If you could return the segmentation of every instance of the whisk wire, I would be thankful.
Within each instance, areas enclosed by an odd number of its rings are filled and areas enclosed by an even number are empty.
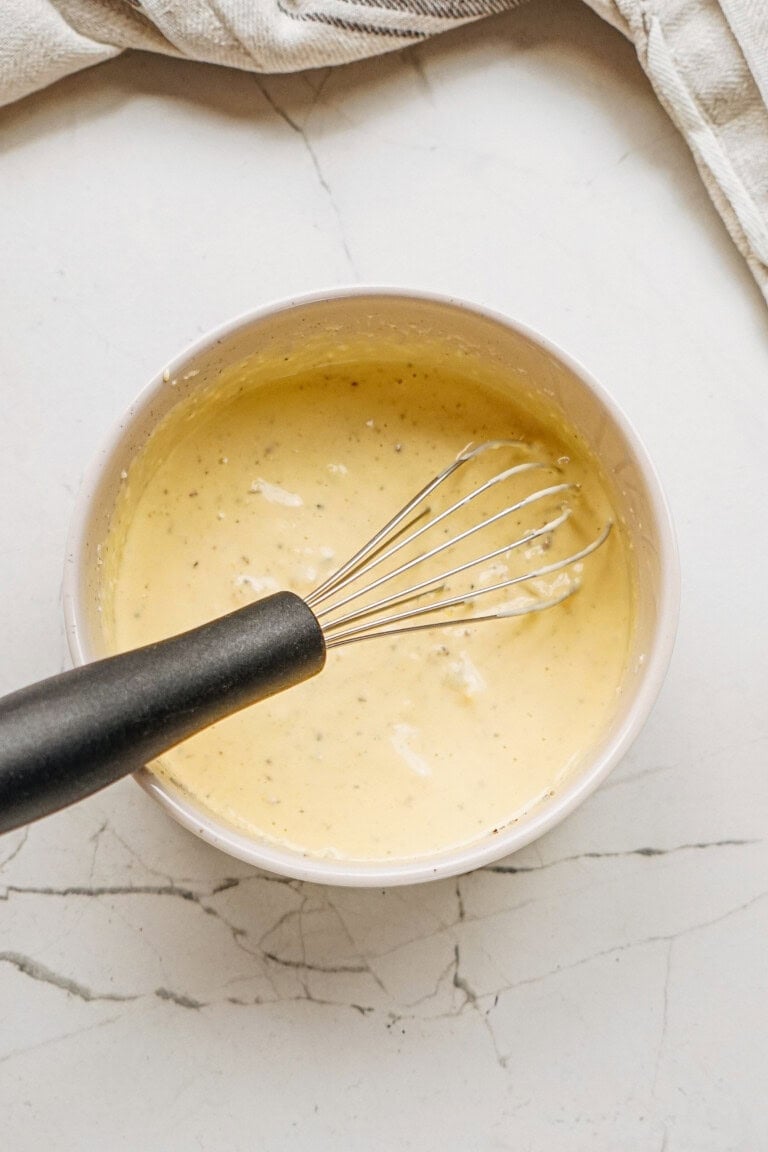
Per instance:
[[[561,484],[538,491],[435,546],[367,585],[365,592],[370,592],[381,585],[399,577],[414,567],[429,561],[441,553],[459,544],[476,533],[494,524],[503,518],[524,508],[548,496],[558,494],[573,487],[569,484]],[[334,588],[333,592],[339,591],[405,547],[413,542],[447,516],[465,505],[483,490],[479,488],[386,552],[374,562],[350,574],[343,584]],[[352,593],[324,610],[317,613],[318,617],[338,609],[364,593],[362,589]],[[499,552],[509,551],[527,542],[527,536],[503,545]],[[454,569],[454,573],[476,565],[491,557],[478,557],[465,566]],[[433,582],[440,582],[437,577]]]
[[[328,648],[358,640],[445,626],[464,625],[539,612],[562,603],[581,587],[575,577],[562,592],[553,588],[548,594],[538,589],[524,602],[499,604],[493,611],[459,617],[450,615],[453,609],[567,569],[595,552],[606,540],[612,527],[609,521],[594,539],[573,553],[484,587],[471,586],[453,593],[454,578],[542,538],[551,538],[572,516],[571,508],[561,504],[556,514],[491,550],[372,600],[372,594],[418,568],[505,518],[579,487],[567,481],[549,484],[526,495],[480,521],[458,531],[379,576],[364,578],[499,484],[536,469],[560,472],[556,465],[530,459],[503,469],[433,515],[431,504],[421,507],[457,470],[488,451],[501,448],[530,449],[518,440],[494,440],[466,448],[405,505],[360,549],[305,598],[321,625]],[[412,602],[446,593],[442,598],[412,606]],[[442,613],[442,619],[420,620]]]
[[[335,629],[371,614],[387,605],[387,601],[367,607],[331,623],[322,625],[329,647],[358,638],[395,634],[416,630],[417,625],[398,628],[389,627],[400,622],[476,601],[481,597],[552,574],[582,560],[598,549],[609,535],[612,525],[609,521],[597,537],[581,550],[563,559],[481,589],[477,589],[433,603],[391,615],[335,633]],[[576,580],[560,595],[545,601],[530,601],[523,605],[500,605],[494,612],[480,616],[475,615],[458,619],[445,619],[438,626],[453,626],[529,614],[561,603],[580,589],[580,582]],[[435,628],[435,623],[426,623],[423,627]]]
[[[556,597],[512,607],[505,611],[496,611],[488,614],[459,617],[443,621],[438,625],[431,621],[392,628],[382,627],[378,630],[369,630],[365,628],[353,628],[331,637],[326,642],[326,647],[330,649],[363,640],[381,638],[428,630],[434,631],[437,627],[473,626],[482,622],[535,614],[557,606],[565,601],[578,590],[580,584],[577,583]],[[386,623],[377,621],[377,627]]]
[[[374,553],[387,546],[387,538],[394,536],[402,522],[458,469],[487,451],[507,447],[525,448],[524,442],[510,439],[486,441],[476,446],[469,445],[459,453],[455,459],[426,485],[393,516],[378,532],[337,570],[333,573],[305,599],[311,607],[316,604],[343,585],[345,577],[355,578],[361,574],[363,564]],[[493,477],[491,483],[498,483],[502,476]],[[538,464],[527,464],[527,468],[543,466]],[[386,556],[380,555],[375,562],[380,562]]]
[[[333,627],[358,617],[424,593],[429,590],[436,591],[448,580],[472,568],[492,561],[555,530],[571,516],[570,509],[564,509],[559,516],[525,535],[481,556],[472,559],[436,576],[428,578],[411,587],[405,592],[397,592],[376,602],[366,609],[361,609],[337,619],[324,627]],[[370,584],[316,614],[321,621],[326,616],[337,611],[351,601],[367,595],[389,578],[385,577]],[[395,576],[422,561],[420,557],[408,565],[404,565],[392,575]],[[444,547],[450,547],[464,536],[459,536],[447,542]],[[444,549],[440,548],[424,555],[424,560]],[[532,578],[530,574],[520,579]]]

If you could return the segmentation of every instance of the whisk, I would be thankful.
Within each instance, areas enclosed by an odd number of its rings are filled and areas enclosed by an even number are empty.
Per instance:
[[[251,704],[304,681],[323,670],[327,649],[428,628],[461,627],[553,609],[579,590],[575,568],[602,545],[611,531],[610,522],[582,548],[549,561],[553,540],[573,514],[567,498],[575,489],[555,465],[528,459],[497,472],[437,512],[430,501],[456,472],[485,454],[503,448],[527,449],[520,441],[496,440],[465,448],[352,557],[305,598],[288,591],[275,593],[186,633],[69,671],[25,688],[0,700],[0,833],[11,830],[83,798],[140,767],[198,731]],[[501,507],[461,528],[463,511],[540,472],[552,481],[503,501]],[[516,524],[500,547],[474,549],[476,536],[508,518]],[[510,575],[508,562],[514,554],[524,557],[523,571]],[[509,589],[526,593],[509,600]]]

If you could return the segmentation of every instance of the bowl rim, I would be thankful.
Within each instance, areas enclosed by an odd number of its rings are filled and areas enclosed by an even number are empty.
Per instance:
[[[366,297],[394,297],[435,304],[478,316],[532,342],[570,371],[596,398],[627,441],[644,480],[657,529],[660,572],[657,621],[631,708],[610,742],[572,782],[524,823],[507,825],[493,838],[466,844],[429,856],[388,861],[353,861],[302,855],[294,848],[254,840],[197,806],[191,798],[142,767],[133,777],[177,822],[210,844],[236,858],[276,874],[300,880],[340,886],[381,887],[411,884],[459,875],[494,862],[526,846],[565,819],[604,781],[630,748],[648,718],[666,676],[676,636],[680,602],[680,570],[678,549],[671,512],[655,467],[630,419],[609,393],[580,362],[534,328],[495,309],[443,293],[393,285],[356,284],[316,290],[283,298],[241,313],[219,325],[188,345],[152,377],[113,425],[85,473],[75,501],[66,546],[62,590],[66,637],[74,666],[79,666],[91,659],[80,623],[87,611],[84,582],[87,529],[96,493],[112,459],[134,422],[189,362],[228,336],[276,315],[319,303]]]

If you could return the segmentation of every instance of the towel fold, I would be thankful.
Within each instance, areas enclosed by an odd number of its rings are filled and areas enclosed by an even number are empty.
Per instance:
[[[349,62],[416,43],[432,35],[488,15],[516,7],[521,0],[2,0],[0,7],[0,104],[11,102],[76,71],[133,47],[260,72],[285,72]],[[716,206],[768,301],[768,2],[764,0],[586,0],[597,13],[630,38],[660,100],[686,140]]]

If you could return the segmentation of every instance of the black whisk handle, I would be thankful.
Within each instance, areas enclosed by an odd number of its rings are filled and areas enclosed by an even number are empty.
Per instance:
[[[17,828],[83,798],[131,772],[189,736],[229,714],[318,674],[324,665],[326,649],[321,626],[303,599],[282,591],[186,633],[70,671],[25,688],[0,700],[0,833]]]

